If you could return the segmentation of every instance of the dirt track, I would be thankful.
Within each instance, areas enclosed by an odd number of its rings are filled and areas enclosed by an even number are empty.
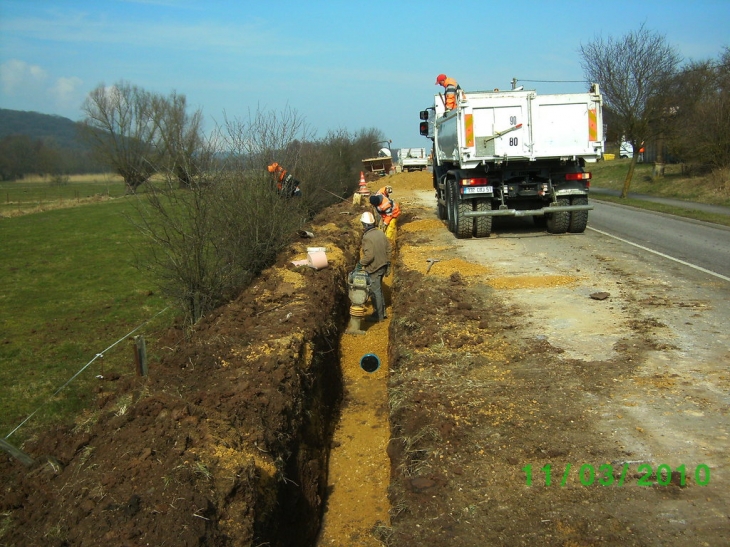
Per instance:
[[[367,539],[350,538],[344,545],[372,544],[375,539],[392,546],[577,545],[720,545],[729,543],[730,513],[728,416],[730,397],[727,285],[649,257],[593,234],[551,237],[526,222],[495,224],[495,235],[486,240],[457,241],[436,218],[428,173],[397,174],[388,179],[404,209],[392,293],[387,401],[390,411],[390,522],[380,522]],[[354,264],[360,230],[349,204],[345,202],[313,223],[317,245],[327,246],[331,267],[320,272],[291,266],[307,245],[299,242],[238,299],[204,321],[190,341],[173,329],[160,343],[165,358],[151,366],[150,379],[123,378],[100,391],[97,405],[73,424],[31,440],[24,448],[40,462],[29,471],[5,458],[0,461],[0,546],[174,545],[313,545],[327,491],[327,458],[342,381],[338,338],[346,323],[345,273]],[[591,299],[595,292],[608,292],[606,300]],[[426,273],[427,258],[441,259]]]
[[[393,476],[391,489],[393,545],[721,545],[730,538],[729,450],[728,433],[730,344],[726,329],[730,286],[660,260],[649,258],[590,231],[582,235],[550,236],[527,220],[501,222],[490,239],[457,241],[435,218],[432,191],[406,187],[399,195],[411,217],[400,235],[400,256],[395,293],[390,382]],[[425,275],[427,255],[442,259]],[[589,295],[607,291],[609,298],[595,301]]]

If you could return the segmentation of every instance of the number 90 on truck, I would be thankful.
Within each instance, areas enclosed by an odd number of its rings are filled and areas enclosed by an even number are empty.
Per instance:
[[[491,234],[493,216],[532,216],[537,225],[544,226],[552,234],[585,232],[588,220],[588,197],[591,175],[584,166],[602,159],[603,145],[602,98],[597,83],[586,93],[539,95],[534,91],[522,89],[468,92],[460,95],[456,108],[447,112],[439,94],[434,97],[434,105],[420,112],[420,134],[433,140],[433,183],[436,193],[438,218],[448,222],[448,227],[458,238],[487,237]]]

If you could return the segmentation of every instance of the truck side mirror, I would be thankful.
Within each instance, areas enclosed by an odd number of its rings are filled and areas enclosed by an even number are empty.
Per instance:
[[[429,130],[429,126],[428,122],[424,121],[419,124],[420,135],[424,136],[428,136]]]
[[[429,116],[428,110],[423,110],[425,111],[420,111],[420,119],[423,120],[428,120]]]

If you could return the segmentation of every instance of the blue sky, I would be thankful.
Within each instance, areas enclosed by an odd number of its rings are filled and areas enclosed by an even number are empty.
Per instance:
[[[642,25],[660,33],[687,60],[715,59],[730,41],[730,0],[592,1],[471,1],[307,1],[83,0],[0,0],[0,107],[61,115],[78,121],[82,116],[81,105],[88,92],[101,83],[110,85],[123,79],[152,92],[185,94],[190,105],[204,109],[207,130],[224,121],[224,116],[246,118],[250,111],[294,109],[320,137],[335,129],[379,128],[393,143],[393,148],[426,146],[426,139],[418,135],[418,112],[433,102],[435,76],[442,72],[457,79],[466,91],[509,87],[512,78],[543,93],[584,91],[583,77],[577,48],[597,37],[620,36]],[[564,81],[560,83],[530,82],[526,80]]]

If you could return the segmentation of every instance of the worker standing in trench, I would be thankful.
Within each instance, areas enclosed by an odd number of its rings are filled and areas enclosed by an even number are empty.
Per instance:
[[[389,273],[390,266],[391,248],[390,242],[382,231],[376,229],[374,215],[367,210],[361,216],[360,220],[364,231],[362,239],[360,265],[368,273],[370,280],[370,290],[373,298],[374,312],[364,319],[378,323],[386,318],[384,296],[382,290],[382,278]]]

